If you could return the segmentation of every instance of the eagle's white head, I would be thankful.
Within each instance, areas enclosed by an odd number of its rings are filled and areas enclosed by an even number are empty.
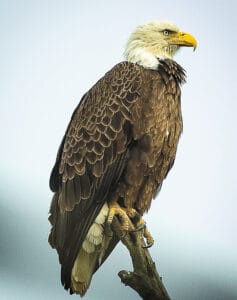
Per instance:
[[[181,46],[193,47],[195,51],[197,43],[194,37],[190,34],[183,32],[179,31],[178,27],[172,23],[166,21],[160,22],[153,21],[137,27],[130,37],[127,43],[125,54],[126,59],[130,62],[139,64],[147,68],[153,69],[157,69],[159,63],[158,58],[162,59],[167,58],[172,59],[174,55]]]

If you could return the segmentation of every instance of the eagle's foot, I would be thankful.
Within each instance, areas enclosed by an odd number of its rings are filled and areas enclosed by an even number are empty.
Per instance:
[[[111,224],[115,215],[119,216],[120,221],[121,225],[121,230],[123,233],[121,237],[124,237],[127,233],[128,232],[132,232],[143,231],[143,236],[145,240],[145,245],[142,247],[147,248],[148,248],[152,246],[154,244],[154,240],[147,228],[145,222],[141,216],[135,209],[131,208],[127,208],[121,207],[116,201],[112,201],[108,204],[109,208],[109,211],[106,224],[106,228],[107,234],[108,236],[112,236]]]
[[[147,228],[144,229],[144,233],[143,235],[146,241],[146,245],[143,246],[143,248],[149,248],[154,244],[154,240],[150,233],[147,229]]]
[[[131,209],[120,207],[120,206],[117,202],[113,201],[109,203],[109,211],[107,221],[108,224],[111,225],[113,221],[113,219],[115,215],[119,216],[121,223],[121,227],[122,231],[126,232],[132,230],[134,230],[134,226],[131,221],[130,218],[132,218],[136,215],[136,211],[135,209]]]
[[[146,222],[144,220],[141,216],[141,215],[137,214],[139,215],[139,220],[137,222],[134,230],[130,230],[133,232],[140,231],[140,230],[144,230],[143,232],[143,236],[145,240],[145,246],[144,244],[143,248],[149,248],[154,244],[154,240],[147,228],[146,226]]]

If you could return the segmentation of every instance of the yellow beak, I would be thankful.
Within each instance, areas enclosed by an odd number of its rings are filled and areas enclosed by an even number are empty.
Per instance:
[[[191,47],[195,50],[197,46],[197,42],[193,35],[192,35],[188,33],[183,32],[179,32],[173,36],[171,43],[174,44],[181,46]]]

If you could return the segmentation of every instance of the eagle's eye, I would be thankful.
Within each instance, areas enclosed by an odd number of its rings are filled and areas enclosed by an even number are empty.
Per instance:
[[[164,30],[163,33],[166,37],[167,36],[169,35],[169,31],[168,30]]]
[[[169,35],[170,33],[170,31],[166,29],[166,30],[163,31],[164,36],[165,35]]]

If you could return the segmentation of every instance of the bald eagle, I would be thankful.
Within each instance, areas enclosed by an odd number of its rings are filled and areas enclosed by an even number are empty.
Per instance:
[[[61,267],[61,280],[65,289],[83,296],[86,292],[90,284],[92,276],[114,249],[119,240],[116,235],[107,234],[106,226],[112,223],[114,216],[118,216],[121,223],[122,230],[128,231],[142,224],[141,217],[150,207],[152,200],[160,189],[163,181],[173,165],[180,135],[182,131],[182,122],[180,98],[180,86],[185,80],[185,70],[172,59],[174,55],[181,46],[196,48],[196,39],[190,34],[182,32],[173,24],[168,22],[150,22],[136,28],[129,38],[125,51],[126,60],[116,65],[101,78],[83,97],[73,113],[58,151],[55,164],[52,170],[50,180],[50,188],[54,193],[50,209],[49,220],[52,226],[49,238],[50,245],[57,250]],[[145,230],[144,237],[147,241],[147,247],[152,244],[153,240],[149,232]],[[140,222],[134,222],[138,214]]]

